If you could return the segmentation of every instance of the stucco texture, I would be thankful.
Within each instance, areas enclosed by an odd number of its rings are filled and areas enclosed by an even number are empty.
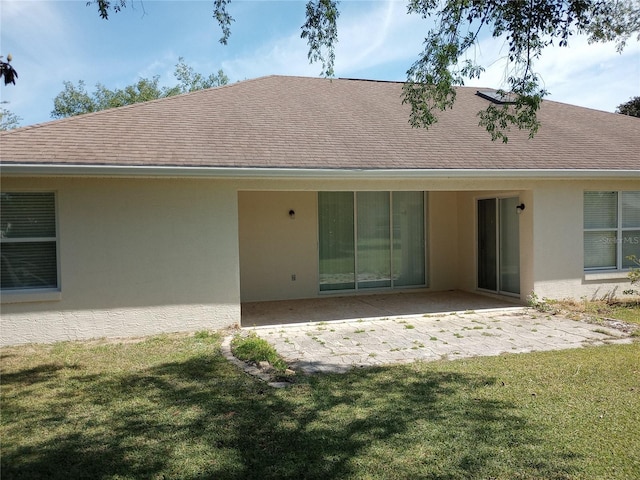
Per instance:
[[[56,191],[60,292],[52,301],[48,296],[5,294],[2,300],[2,344],[8,344],[77,339],[81,338],[129,336],[205,328],[214,329],[238,324],[240,320],[236,191],[222,182],[190,180],[116,179],[22,179],[3,179],[3,191]]]

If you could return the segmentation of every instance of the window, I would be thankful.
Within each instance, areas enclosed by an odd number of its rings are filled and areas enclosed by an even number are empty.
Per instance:
[[[46,289],[58,289],[58,279],[57,244],[55,194],[50,192],[1,192],[0,197],[0,221],[1,273],[0,284],[2,291]]]
[[[634,255],[640,259],[640,191],[626,191],[622,192],[610,191],[584,192],[584,266],[586,270],[598,270],[625,269],[634,266],[633,262],[627,257]]]
[[[324,291],[425,286],[425,192],[318,192],[319,220],[319,246],[320,290]]]

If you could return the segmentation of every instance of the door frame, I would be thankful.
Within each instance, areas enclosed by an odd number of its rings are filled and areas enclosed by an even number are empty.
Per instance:
[[[477,290],[490,293],[520,298],[521,292],[521,270],[520,249],[521,245],[520,236],[520,221],[517,222],[518,234],[517,246],[518,256],[518,292],[511,292],[503,289],[501,283],[501,264],[500,253],[502,240],[501,233],[500,206],[500,200],[511,199],[515,198],[517,203],[520,204],[520,194],[513,192],[499,194],[478,196],[474,198],[475,216],[475,285]],[[483,288],[479,286],[480,253],[479,206],[479,202],[483,200],[492,200],[496,200],[495,209],[496,220],[495,229],[496,247],[495,256],[496,267],[495,271],[496,279],[496,289]],[[514,212],[515,215],[519,216],[518,212]]]

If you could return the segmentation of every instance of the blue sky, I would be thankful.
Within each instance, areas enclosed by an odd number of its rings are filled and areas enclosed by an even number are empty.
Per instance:
[[[232,0],[227,10],[235,18],[228,46],[218,43],[221,32],[212,16],[213,0],[185,1],[134,0],[126,9],[105,21],[100,18],[95,6],[86,7],[86,0],[0,0],[0,55],[13,54],[13,67],[19,72],[18,84],[0,87],[1,100],[9,103],[4,106],[22,118],[22,126],[50,120],[54,97],[63,89],[63,82],[84,80],[90,92],[98,81],[109,88],[120,88],[133,83],[139,78],[160,75],[161,85],[174,85],[173,69],[180,56],[199,73],[208,74],[223,69],[232,82],[271,74],[317,76],[322,66],[308,63],[306,41],[300,38],[300,26],[304,23],[305,1]],[[338,23],[339,41],[336,53],[336,76],[386,80],[404,80],[408,69],[422,49],[422,42],[430,24],[420,17],[406,14],[406,0],[342,0]],[[609,111],[634,96],[640,95],[640,44],[634,39],[621,55],[617,53],[613,44],[590,44],[583,38],[573,38],[569,48],[548,49],[536,67],[551,94],[548,99]],[[506,48],[503,41],[486,37],[473,54],[490,67],[480,80],[469,81],[467,85],[499,88],[503,85]]]

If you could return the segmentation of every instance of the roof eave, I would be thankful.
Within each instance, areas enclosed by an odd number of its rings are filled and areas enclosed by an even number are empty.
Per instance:
[[[183,177],[216,178],[290,178],[313,179],[343,179],[348,178],[369,179],[391,178],[395,179],[438,178],[445,179],[452,178],[469,179],[473,178],[554,179],[619,179],[640,178],[640,170],[574,169],[314,169],[290,168],[217,167],[151,166],[93,165],[48,164],[10,163],[12,164],[0,164],[0,175],[5,176],[57,176],[120,177]]]

